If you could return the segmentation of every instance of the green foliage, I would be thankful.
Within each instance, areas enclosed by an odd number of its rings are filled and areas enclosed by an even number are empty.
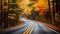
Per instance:
[[[38,19],[39,15],[39,12],[34,10],[34,7],[31,11],[31,19],[35,20]]]
[[[30,6],[34,5],[34,3],[30,3],[30,4],[27,5]]]
[[[0,10],[1,8],[1,3],[0,5]]]
[[[15,2],[18,0],[12,0],[12,3],[10,3],[10,0],[9,1],[9,3],[5,2],[4,1],[4,6],[9,6],[9,11],[8,8],[6,12],[5,10],[6,10],[5,8],[2,12],[2,17],[0,13],[0,15],[2,18],[2,22],[3,20],[4,26],[2,27],[6,28],[10,26],[7,25],[14,26],[18,23],[19,23],[19,18],[21,17],[19,17],[23,11],[22,8],[20,11],[19,9],[19,5]],[[1,4],[0,6],[1,8]],[[4,11],[4,12],[3,13],[3,11]]]
[[[32,2],[37,2],[39,0],[29,0]]]
[[[4,2],[4,6],[8,5],[8,3],[6,2]]]
[[[12,4],[11,3],[10,8],[16,9],[14,8],[19,8],[18,5],[19,4]]]
[[[16,3],[18,1],[16,0],[12,0],[13,3]]]

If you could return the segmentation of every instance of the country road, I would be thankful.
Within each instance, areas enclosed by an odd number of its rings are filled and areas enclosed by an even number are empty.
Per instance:
[[[21,26],[17,26],[13,28],[7,29],[3,30],[5,31],[0,30],[0,34],[59,34],[59,33],[48,27],[41,23],[37,21],[31,20],[29,20],[25,18],[23,18],[19,19],[25,22],[25,24]]]

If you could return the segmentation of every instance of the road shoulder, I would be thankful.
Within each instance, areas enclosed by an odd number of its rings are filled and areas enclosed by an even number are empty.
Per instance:
[[[4,28],[0,29],[0,30],[4,30],[12,28],[15,28],[17,26],[21,26],[25,24],[24,21],[19,21],[19,23],[18,23],[14,26],[9,26],[8,28]]]
[[[60,28],[57,27],[50,24],[49,24],[42,22],[40,23],[42,23],[48,27],[60,33]]]

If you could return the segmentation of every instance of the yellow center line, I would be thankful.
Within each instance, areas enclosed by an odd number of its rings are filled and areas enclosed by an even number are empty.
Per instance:
[[[33,30],[34,26],[34,25],[31,21],[31,26],[29,26],[29,28],[24,32],[22,33],[25,34],[31,34]]]
[[[33,22],[32,25],[32,27],[30,28],[32,28],[29,33],[30,34],[32,33],[34,26]]]
[[[22,34],[26,34],[26,32],[28,32],[30,28],[29,26],[29,28]]]

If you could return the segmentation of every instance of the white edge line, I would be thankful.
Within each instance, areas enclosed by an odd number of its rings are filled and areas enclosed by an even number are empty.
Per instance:
[[[49,29],[57,33],[58,34],[60,34],[60,33],[56,31],[51,28],[48,27]]]

